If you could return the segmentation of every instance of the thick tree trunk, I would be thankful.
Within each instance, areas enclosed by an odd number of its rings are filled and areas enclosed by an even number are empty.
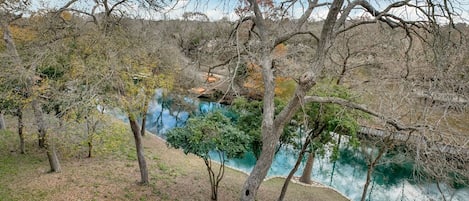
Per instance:
[[[337,17],[345,0],[334,0],[330,7],[328,14],[323,26],[319,42],[314,57],[317,60],[312,65],[310,69],[305,72],[299,79],[298,86],[293,96],[288,103],[277,116],[273,116],[275,107],[274,100],[274,96],[275,86],[272,62],[271,50],[273,49],[269,35],[268,30],[265,26],[262,14],[256,1],[250,0],[251,7],[255,14],[254,20],[262,43],[264,47],[261,51],[260,57],[264,87],[263,106],[263,118],[261,130],[262,139],[262,151],[251,173],[245,183],[242,190],[240,200],[245,201],[254,201],[259,187],[266,175],[271,165],[275,153],[275,149],[281,134],[286,123],[289,122],[300,106],[303,102],[306,92],[310,90],[315,84],[316,74],[323,70],[327,51],[332,42],[334,27],[336,23]]]
[[[279,113],[274,120],[274,112],[275,108],[274,103],[274,90],[275,86],[273,80],[273,75],[270,60],[263,62],[263,71],[265,91],[264,97],[263,118],[261,132],[263,140],[262,141],[262,151],[251,173],[245,183],[242,191],[241,200],[254,200],[258,189],[261,183],[265,177],[272,163],[276,148],[276,146],[283,131],[285,124],[289,122],[300,106],[303,98],[305,97],[305,93],[315,85],[315,79],[314,74],[308,72],[301,76],[298,88],[296,90],[292,98],[284,109]],[[265,65],[269,69],[264,69]]]
[[[129,121],[134,137],[136,148],[137,155],[139,167],[140,169],[141,179],[140,183],[143,184],[148,184],[149,182],[148,171],[146,161],[144,155],[144,153],[142,141],[142,137],[140,131],[140,127],[138,123],[133,115],[129,115]]]
[[[3,111],[0,111],[0,130],[6,129],[6,125],[5,124]]]
[[[303,183],[310,184],[312,183],[311,176],[314,163],[315,156],[315,152],[313,151],[309,153],[307,161],[303,171],[302,175],[299,180],[299,181]]]
[[[50,172],[57,172],[55,173],[61,172],[61,167],[57,154],[55,144],[52,142],[47,142],[45,146],[46,146],[46,151],[51,169]]]
[[[254,200],[258,189],[261,183],[267,174],[272,162],[275,152],[275,148],[282,130],[276,130],[274,124],[274,111],[275,107],[274,100],[274,92],[275,86],[272,65],[272,59],[268,51],[264,50],[263,59],[261,63],[264,86],[263,117],[261,131],[262,139],[262,150],[256,163],[252,171],[244,185],[241,200]]]
[[[33,99],[31,103],[33,108],[34,115],[36,120],[36,123],[38,127],[38,143],[40,148],[45,148],[46,129],[46,125],[43,116],[43,114],[41,106],[38,101],[39,100]]]
[[[23,130],[24,126],[23,119],[23,113],[21,108],[18,108],[17,112],[18,124],[18,131],[20,146],[20,152],[21,154],[25,154],[25,146]]]

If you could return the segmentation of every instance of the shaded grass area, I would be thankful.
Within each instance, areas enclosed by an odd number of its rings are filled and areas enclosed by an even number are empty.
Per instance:
[[[165,142],[154,136],[148,135],[144,137],[144,146],[150,177],[150,185],[142,186],[137,184],[140,178],[132,136],[125,124],[117,121],[107,120],[110,124],[109,133],[105,133],[97,149],[106,149],[100,152],[93,158],[83,158],[83,153],[61,155],[62,173],[47,173],[49,169],[46,154],[41,150],[36,148],[34,135],[28,134],[27,147],[27,154],[23,155],[17,152],[17,135],[10,131],[0,131],[0,200],[205,200],[210,200],[210,185],[205,166],[202,160],[193,155],[185,155],[182,151],[168,148]],[[291,184],[285,200],[348,200],[334,191],[326,188],[308,187],[295,184]],[[243,184],[247,176],[243,173],[227,168],[219,190],[219,200],[237,200]],[[284,180],[276,178],[264,182],[258,194],[258,200],[276,200]],[[58,141],[61,146],[60,150],[66,151],[67,143]],[[105,140],[106,135],[110,138]]]

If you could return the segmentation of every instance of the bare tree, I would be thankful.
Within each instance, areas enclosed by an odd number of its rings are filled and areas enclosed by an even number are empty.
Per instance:
[[[273,159],[276,144],[286,123],[289,122],[293,115],[304,102],[319,100],[319,98],[309,98],[305,99],[306,94],[315,84],[317,78],[323,72],[329,68],[325,66],[325,59],[330,48],[337,36],[355,28],[365,24],[382,22],[392,28],[402,28],[410,35],[420,28],[428,30],[429,28],[425,23],[429,21],[436,21],[432,17],[436,13],[428,13],[425,8],[429,6],[434,8],[435,2],[424,4],[415,4],[409,1],[393,1],[386,5],[382,5],[380,10],[374,7],[369,1],[363,0],[348,2],[341,0],[335,0],[324,3],[319,3],[313,0],[308,1],[308,5],[303,14],[300,18],[291,23],[296,23],[296,27],[279,36],[271,31],[276,29],[269,22],[269,16],[263,12],[258,1],[249,0],[249,8],[253,15],[249,17],[254,23],[253,30],[259,45],[258,51],[254,57],[256,61],[262,68],[262,74],[264,89],[263,101],[264,99],[262,129],[262,139],[263,145],[261,154],[253,170],[244,185],[241,195],[241,200],[254,200],[258,189],[262,181],[265,177]],[[295,36],[305,34],[311,35],[317,41],[314,55],[313,63],[308,67],[303,67],[303,74],[297,79],[298,85],[293,97],[289,100],[287,106],[276,116],[274,112],[275,71],[276,67],[273,62],[272,53],[275,46],[288,40]],[[321,26],[319,34],[305,30],[303,26],[315,8],[319,7],[328,5],[328,13]],[[396,15],[391,12],[393,9],[410,7],[415,8],[424,15],[424,19],[406,19]],[[364,12],[371,16],[369,20],[360,21],[351,23],[347,21],[353,9],[362,8]],[[438,10],[438,13],[444,13],[444,16],[452,16],[451,9],[451,5],[445,4],[439,4],[444,6],[445,9]],[[386,117],[388,124],[399,127],[403,125]],[[282,6],[289,5],[289,3],[296,3],[296,1],[289,1],[282,4]]]

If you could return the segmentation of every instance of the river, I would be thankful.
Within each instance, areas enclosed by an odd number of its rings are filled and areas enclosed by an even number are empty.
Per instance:
[[[372,177],[373,179],[368,190],[367,200],[388,201],[409,201],[444,200],[434,182],[416,182],[413,178],[413,168],[412,163],[396,164],[388,163],[377,167]],[[330,157],[330,153],[326,153],[323,157],[316,157],[314,164],[312,176],[314,180],[323,184],[333,187],[348,197],[352,200],[360,200],[366,177],[367,167],[364,158],[360,153],[344,146],[341,150],[340,159],[332,163]],[[155,133],[164,139],[164,133],[170,129],[179,126],[183,126],[185,122],[192,112],[187,111],[190,110],[197,112],[206,112],[221,106],[216,103],[194,101],[186,98],[182,101],[184,104],[173,104],[176,102],[169,100],[162,100],[161,93],[157,93],[156,98],[151,102],[147,116],[147,122],[146,127],[150,132]],[[277,153],[268,174],[268,177],[281,176],[286,176],[292,168],[296,161],[297,153],[285,147]],[[255,163],[255,157],[250,152],[242,158],[229,160],[226,165],[244,172],[249,173],[252,169]],[[454,189],[444,184],[440,186],[445,194],[446,199],[451,198],[455,201],[469,201],[469,187]],[[301,174],[304,164],[302,164],[296,174],[297,177]],[[185,103],[193,106],[188,108]]]

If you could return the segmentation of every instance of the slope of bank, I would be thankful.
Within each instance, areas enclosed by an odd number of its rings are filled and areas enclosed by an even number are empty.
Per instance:
[[[27,155],[21,155],[17,150],[17,134],[10,131],[0,131],[0,197],[4,200],[210,200],[210,186],[205,166],[202,160],[193,155],[185,155],[179,150],[168,148],[165,142],[154,136],[148,135],[144,137],[144,145],[150,176],[150,184],[146,186],[140,186],[136,183],[139,179],[139,172],[135,154],[133,141],[129,129],[109,129],[113,132],[121,130],[113,135],[120,137],[121,145],[107,146],[115,150],[108,150],[99,154],[94,158],[66,157],[62,155],[62,164],[63,172],[50,174],[48,170],[48,163],[45,153],[36,148],[36,141],[32,135],[27,138]],[[287,193],[286,200],[348,200],[330,188],[304,186],[296,184],[291,184]],[[219,200],[238,200],[238,195],[247,175],[227,167],[219,192]],[[259,200],[276,200],[284,180],[276,178],[265,182],[261,187],[258,197]],[[112,124],[122,124],[117,121]]]

